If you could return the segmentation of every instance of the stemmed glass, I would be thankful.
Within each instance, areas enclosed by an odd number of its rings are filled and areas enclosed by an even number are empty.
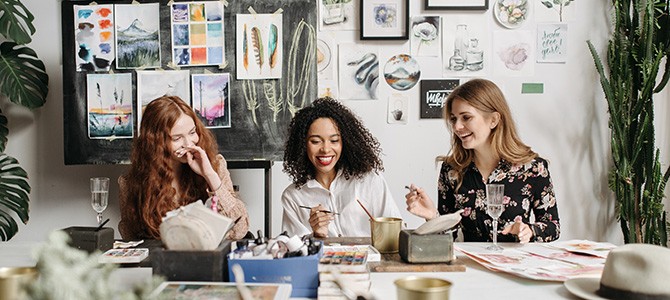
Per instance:
[[[488,246],[486,250],[500,251],[504,249],[497,245],[497,236],[498,218],[501,216],[504,209],[503,201],[504,191],[504,184],[486,184],[486,211],[488,215],[492,217],[492,233],[493,245]]]
[[[90,179],[90,187],[92,196],[91,203],[93,208],[97,213],[97,220],[98,224],[102,224],[102,213],[108,205],[109,178],[105,177],[95,177]]]

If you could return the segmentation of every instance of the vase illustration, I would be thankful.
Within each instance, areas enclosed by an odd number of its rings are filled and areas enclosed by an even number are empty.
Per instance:
[[[473,37],[470,41],[470,46],[466,54],[466,68],[471,71],[478,71],[483,69],[483,52],[478,46],[478,39]]]
[[[332,4],[323,4],[323,11],[322,9],[323,14],[322,19],[324,24],[329,25],[340,23],[344,22],[345,18],[344,9],[344,4],[340,3],[336,3]]]
[[[465,55],[468,49],[468,45],[470,41],[467,29],[467,25],[465,24],[458,24],[456,30],[454,44],[454,49],[457,49],[459,52],[459,56],[460,54],[462,58]]]
[[[463,70],[465,66],[465,62],[464,58],[460,55],[460,51],[459,49],[455,49],[454,51],[454,55],[449,59],[449,69],[455,71],[459,71]]]

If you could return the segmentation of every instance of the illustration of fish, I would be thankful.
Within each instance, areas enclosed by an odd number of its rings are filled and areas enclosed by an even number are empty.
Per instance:
[[[247,27],[245,23],[244,25],[243,44],[243,65],[246,71],[247,70],[248,72],[248,63],[249,65],[248,59],[247,32]]]
[[[268,45],[268,54],[269,64],[271,69],[275,67],[277,63],[278,55],[278,50],[277,45],[278,41],[278,33],[277,26],[273,24],[270,24],[269,38]]]
[[[261,33],[258,27],[253,27],[251,30],[251,38],[252,44],[254,51],[256,62],[262,70],[262,68],[264,58],[263,53],[264,55],[262,40]]]

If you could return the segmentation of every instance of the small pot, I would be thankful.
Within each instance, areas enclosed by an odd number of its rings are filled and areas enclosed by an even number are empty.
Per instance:
[[[430,278],[414,276],[411,276],[399,279],[394,282],[397,288],[397,299],[402,300],[449,300],[449,293],[452,283],[446,280],[434,278]]]
[[[34,267],[4,267],[0,269],[0,299],[27,299],[26,290],[26,286],[33,282],[38,277],[38,270]]]

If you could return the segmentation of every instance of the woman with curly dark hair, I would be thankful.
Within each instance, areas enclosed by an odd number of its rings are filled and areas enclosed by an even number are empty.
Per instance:
[[[292,184],[287,187],[282,194],[283,216],[283,229],[294,235],[303,235],[313,233],[315,237],[344,236],[370,236],[369,218],[355,200],[360,200],[374,217],[400,217],[400,213],[384,178],[379,172],[384,170],[380,156],[381,151],[379,143],[350,110],[337,101],[330,98],[321,98],[296,113],[289,126],[289,132],[284,154],[284,171],[292,178]]]
[[[234,220],[240,219],[230,232],[228,237],[237,239],[243,237],[248,229],[248,217],[245,205],[234,192],[226,161],[218,151],[218,146],[214,137],[197,117],[192,109],[178,97],[170,96],[163,96],[149,103],[143,114],[140,129],[140,135],[134,141],[131,154],[131,167],[128,173],[119,177],[121,219],[118,228],[123,238],[129,240],[148,238],[153,239],[160,239],[159,226],[167,212],[200,199],[216,198],[217,209],[219,213]]]

